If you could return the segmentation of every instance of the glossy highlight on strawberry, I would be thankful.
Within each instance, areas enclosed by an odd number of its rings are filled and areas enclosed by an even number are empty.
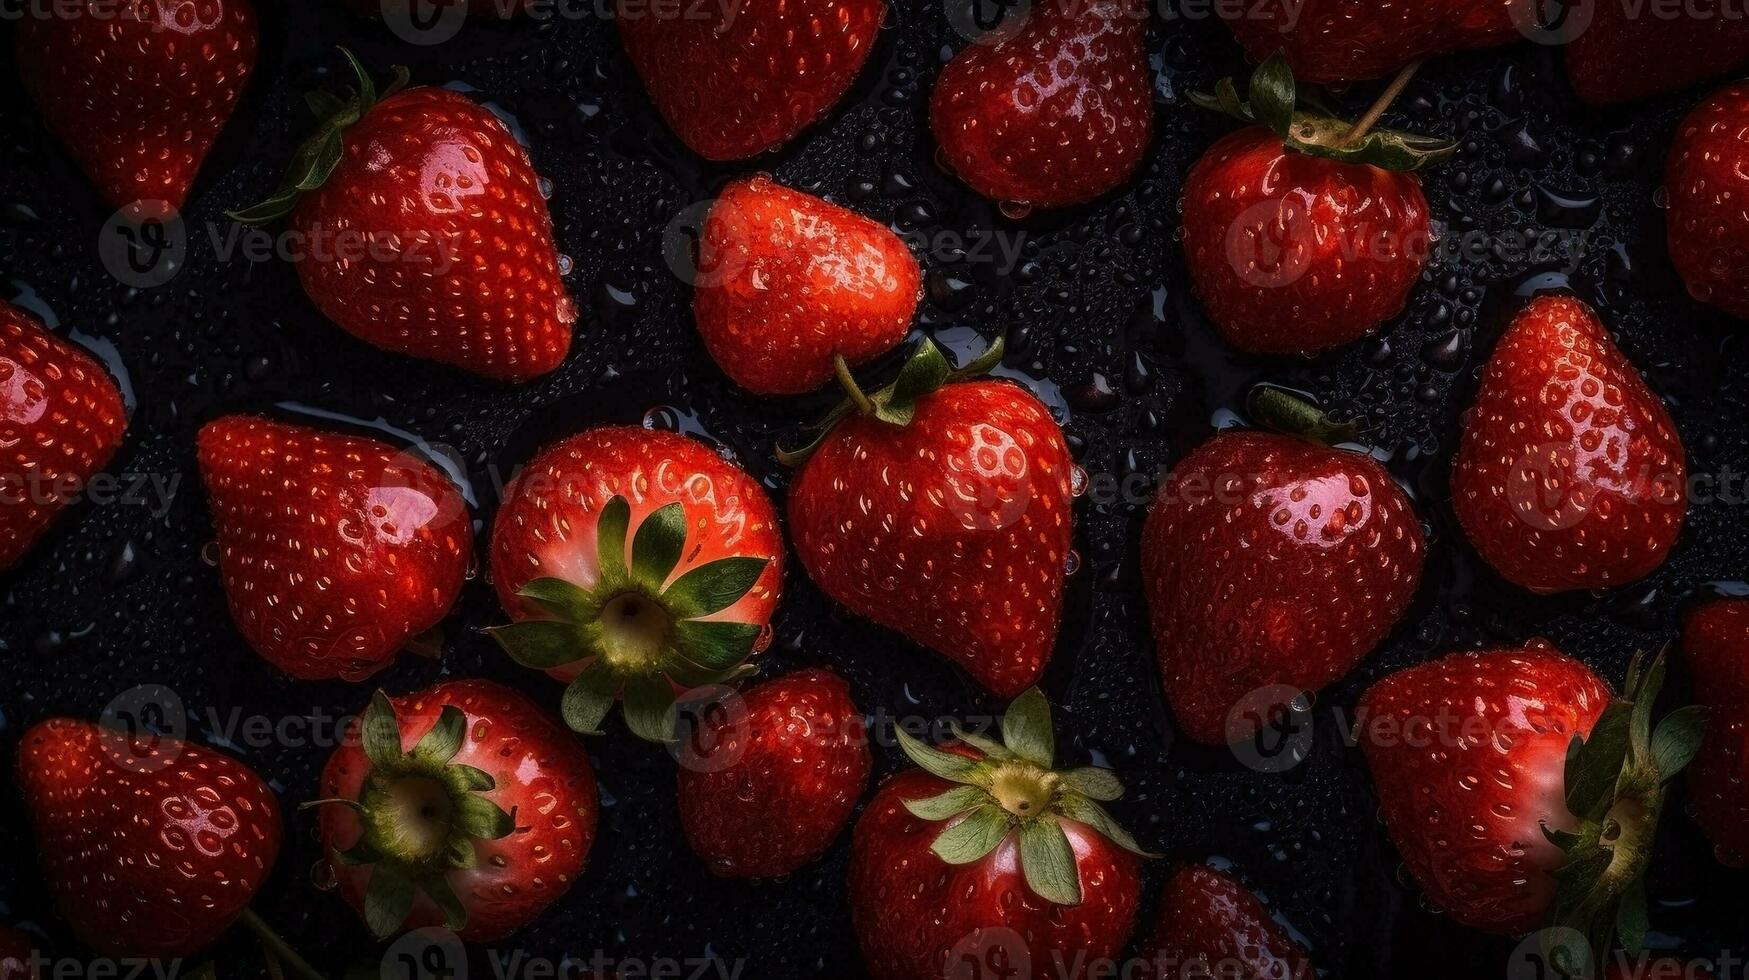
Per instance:
[[[1154,930],[1142,946],[1143,980],[1177,980],[1181,978],[1241,976],[1258,980],[1312,980],[1316,975],[1307,953],[1270,914],[1256,896],[1228,874],[1209,866],[1189,865],[1178,871],[1169,879],[1157,910]]]
[[[1749,124],[1749,85],[1749,81],[1724,88],[1700,104],[1679,126],[1668,155],[1664,184],[1668,196],[1667,239],[1672,262],[1691,295],[1699,302],[1714,306],[1739,319],[1749,319],[1749,220],[1742,203],[1749,190],[1749,147],[1740,136]]]

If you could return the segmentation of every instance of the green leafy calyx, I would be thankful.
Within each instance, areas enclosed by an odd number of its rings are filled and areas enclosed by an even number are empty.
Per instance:
[[[932,845],[932,853],[951,865],[979,862],[1012,836],[1017,842],[1023,875],[1030,889],[1041,898],[1061,906],[1079,905],[1083,896],[1078,867],[1064,822],[1080,823],[1134,854],[1149,856],[1100,804],[1122,797],[1122,787],[1114,773],[1100,768],[1054,769],[1055,746],[1048,702],[1036,687],[1017,697],[1002,720],[1000,741],[956,728],[957,740],[976,754],[967,755],[928,746],[896,728],[901,748],[916,765],[955,786],[938,795],[904,802],[908,811],[918,819],[945,824]]]
[[[1279,54],[1260,65],[1252,75],[1247,95],[1242,99],[1232,78],[1217,82],[1214,94],[1195,93],[1190,97],[1201,106],[1247,122],[1260,124],[1282,138],[1285,147],[1294,152],[1398,172],[1417,171],[1443,162],[1455,155],[1458,145],[1455,141],[1397,131],[1373,129],[1369,123],[1402,88],[1395,83],[1381,104],[1358,125],[1337,116],[1320,96],[1300,93],[1287,60]]]
[[[1666,675],[1666,657],[1662,652],[1649,661],[1637,656],[1630,667],[1624,695],[1603,712],[1588,738],[1575,738],[1569,749],[1564,771],[1565,803],[1580,825],[1572,832],[1544,828],[1544,834],[1566,854],[1566,863],[1554,873],[1558,883],[1544,935],[1567,938],[1572,947],[1547,950],[1547,958],[1571,976],[1592,976],[1592,964],[1602,964],[1618,945],[1634,956],[1640,952],[1648,924],[1642,877],[1648,868],[1668,783],[1687,766],[1699,749],[1705,726],[1704,709],[1691,706],[1672,711],[1653,727],[1653,707]]]
[[[763,631],[762,625],[715,618],[753,590],[772,560],[766,558],[730,556],[674,574],[689,545],[684,505],[672,502],[647,515],[633,532],[630,526],[631,506],[627,498],[616,496],[602,509],[596,525],[598,577],[590,586],[550,577],[531,581],[518,592],[548,617],[488,630],[517,663],[546,671],[581,664],[581,672],[569,685],[561,703],[563,718],[576,731],[595,735],[616,700],[624,700],[627,725],[636,735],[651,741],[666,742],[674,739],[676,691],[737,681],[754,671],[747,663]]]

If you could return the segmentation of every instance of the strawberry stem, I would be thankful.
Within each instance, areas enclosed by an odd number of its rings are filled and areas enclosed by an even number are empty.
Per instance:
[[[294,974],[303,980],[327,980],[316,970],[271,927],[251,909],[245,907],[239,919],[276,958]]]
[[[869,398],[861,389],[842,355],[834,354],[833,361],[835,375],[840,386],[855,406],[858,413],[866,416],[874,414],[875,408]]]
[[[1365,114],[1356,122],[1342,141],[1341,146],[1351,146],[1363,139],[1379,121],[1383,115],[1402,93],[1424,63],[1423,61],[1415,61],[1403,68]]]

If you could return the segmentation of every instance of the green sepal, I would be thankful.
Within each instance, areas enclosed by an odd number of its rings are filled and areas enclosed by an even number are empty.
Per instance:
[[[604,507],[597,521],[597,544],[599,572],[602,584],[611,587],[624,582],[628,577],[626,558],[626,542],[629,529],[630,513],[630,503],[624,496],[615,496]]]
[[[917,800],[906,800],[902,801],[908,812],[920,819],[933,822],[946,820],[987,804],[989,800],[988,794],[976,786],[962,785],[946,791],[936,796]]]
[[[425,893],[444,915],[447,928],[453,932],[465,927],[467,920],[467,912],[444,875],[438,873],[425,875],[419,882],[419,889]]]
[[[393,865],[379,862],[372,870],[366,889],[364,915],[367,926],[376,938],[385,939],[395,934],[405,921],[412,908],[415,892],[413,883]]]
[[[965,729],[956,721],[950,721],[949,726],[954,738],[977,750],[990,759],[996,761],[1006,761],[1017,757],[1016,755],[1000,742],[985,735]]]
[[[677,722],[676,695],[673,686],[665,676],[635,678],[627,683],[624,697],[625,715],[628,728],[638,737],[650,742],[667,743],[674,741]]]
[[[732,557],[717,560],[694,568],[681,575],[663,594],[662,598],[674,614],[684,620],[712,615],[737,603],[751,590],[771,563],[769,559],[744,557]]]
[[[1055,746],[1049,705],[1041,691],[1036,686],[1023,693],[1011,703],[1001,722],[1003,739],[1009,749],[1022,758],[1044,769],[1050,769],[1054,762]]]
[[[1064,783],[1067,787],[1084,796],[1097,801],[1108,802],[1120,799],[1124,791],[1121,783],[1113,771],[1094,767],[1082,767],[1066,771],[1062,774]]]
[[[416,744],[409,756],[414,763],[425,766],[438,767],[445,765],[460,751],[465,733],[465,716],[459,709],[446,704],[441,710],[439,717],[432,727]]]
[[[534,669],[547,670],[569,665],[596,653],[582,628],[571,623],[546,620],[532,620],[484,630],[518,663]]]
[[[1700,705],[1692,705],[1673,711],[1665,717],[1653,733],[1650,746],[1651,762],[1663,781],[1667,782],[1686,769],[1700,749],[1708,725],[1708,710]]]
[[[1020,829],[1020,856],[1023,875],[1033,893],[1055,904],[1065,906],[1079,905],[1083,898],[1075,855],[1061,823],[1052,818],[1042,818],[1023,824]]]
[[[949,825],[936,839],[930,848],[934,854],[950,865],[965,865],[981,860],[993,851],[1009,833],[1011,825],[1003,811],[994,805],[986,804],[964,814],[963,818]]]
[[[502,839],[514,831],[514,821],[510,815],[495,803],[481,795],[470,793],[461,797],[454,815],[454,824],[468,836],[478,839],[491,840]]]
[[[711,671],[726,670],[747,660],[763,629],[753,624],[722,621],[684,620],[675,625],[674,644],[680,654],[693,664]]]
[[[987,768],[981,760],[939,750],[925,744],[911,736],[901,728],[896,727],[894,731],[900,748],[911,761],[933,775],[950,782],[977,785],[986,783]]]
[[[1124,828],[1099,804],[1085,797],[1067,794],[1059,798],[1057,806],[1059,813],[1066,818],[1082,824],[1097,832],[1125,850],[1142,857],[1154,858],[1159,856],[1142,848],[1130,833]]]
[[[599,615],[601,604],[593,593],[563,579],[549,577],[530,581],[518,590],[518,596],[535,604],[548,614],[563,622],[574,624],[587,622]]]
[[[600,726],[617,699],[621,684],[602,660],[593,662],[567,686],[561,701],[561,714],[568,727],[581,734],[601,735]]]
[[[665,505],[644,518],[635,534],[632,549],[632,576],[655,591],[661,591],[683,553],[687,536],[687,529],[684,506],[677,502]]]
[[[1247,395],[1247,415],[1253,423],[1269,430],[1298,437],[1326,446],[1357,442],[1360,436],[1358,428],[1352,423],[1335,421],[1321,408],[1286,390],[1271,384],[1260,384],[1253,387]]]
[[[361,746],[367,758],[374,767],[388,767],[397,763],[404,757],[399,727],[393,708],[385,694],[379,690],[373,694],[369,705],[361,721]]]

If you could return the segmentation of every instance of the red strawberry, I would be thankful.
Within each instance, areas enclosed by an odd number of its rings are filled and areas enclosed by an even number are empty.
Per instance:
[[[788,874],[819,857],[843,829],[866,787],[871,763],[864,721],[843,680],[828,670],[804,670],[755,687],[742,697],[729,697],[721,709],[713,709],[682,751],[678,783],[678,803],[682,827],[690,846],[721,877],[770,878]]]
[[[682,435],[631,427],[602,427],[579,434],[542,451],[512,485],[493,527],[492,577],[502,604],[516,624],[491,631],[513,658],[568,682],[563,715],[575,730],[594,733],[615,699],[623,694],[628,727],[645,739],[668,742],[674,736],[673,706],[676,690],[731,682],[753,671],[744,661],[769,642],[769,624],[781,591],[783,544],[773,507],[758,483],[703,445]]]
[[[1565,48],[1566,71],[1577,94],[1589,104],[1600,105],[1640,100],[1679,92],[1701,82],[1728,74],[1749,62],[1749,20],[1741,15],[1696,17],[1690,8],[1637,7],[1625,2],[1598,2],[1584,31],[1577,33]]]
[[[92,477],[102,470],[121,444],[127,422],[121,393],[102,366],[82,349],[50,333],[32,316],[0,300],[0,572],[16,565]]]
[[[321,778],[320,836],[341,894],[380,939],[406,929],[444,924],[466,942],[494,942],[525,926],[569,889],[581,872],[595,835],[599,810],[596,779],[583,746],[525,696],[487,680],[451,681],[393,700],[378,692],[344,743],[328,761]]]
[[[1695,708],[1673,713],[1653,732],[1649,715],[1665,670],[1661,656],[1644,669],[1638,657],[1629,672],[1628,698],[1612,701],[1609,689],[1591,670],[1538,639],[1524,648],[1463,652],[1393,674],[1374,685],[1359,702],[1359,737],[1375,782],[1382,819],[1405,864],[1430,900],[1462,925],[1513,936],[1544,926],[1576,928],[1590,939],[1594,956],[1613,951],[1616,923],[1633,918],[1629,909],[1645,900],[1636,882],[1649,864],[1666,782],[1686,764],[1699,740]],[[1638,937],[1624,937],[1632,953]]]
[[[229,756],[168,737],[132,736],[78,720],[55,718],[27,730],[19,749],[19,782],[36,830],[36,850],[45,880],[65,920],[82,941],[104,956],[173,958],[190,955],[210,945],[242,915],[273,867],[281,842],[281,816],[274,794],[253,771]]]
[[[254,650],[296,678],[361,680],[386,667],[409,641],[438,624],[453,606],[466,577],[472,554],[472,528],[467,506],[453,483],[418,457],[380,442],[244,416],[227,416],[205,425],[198,437],[199,462],[210,498],[222,572],[233,618]]]
[[[1385,470],[1366,455],[1329,448],[1288,436],[1247,432],[1217,436],[1183,460],[1161,488],[1143,531],[1142,567],[1163,683],[1184,734],[1204,744],[1229,744],[1251,733],[1239,725],[1280,702],[1251,703],[1273,687],[1312,692],[1346,675],[1400,623],[1419,585],[1426,550],[1422,530],[1409,500]]]
[[[1139,902],[1139,847],[1096,801],[1116,799],[1123,791],[1114,773],[1093,767],[1053,771],[1054,744],[1048,704],[1034,688],[1015,701],[1002,723],[1004,744],[969,734],[945,751],[925,746],[896,729],[902,749],[924,770],[904,771],[885,782],[856,825],[849,883],[851,911],[866,968],[873,980],[945,980],[970,976],[1000,976],[1023,980],[1079,980],[1090,975],[1089,962],[1117,958],[1130,936]]]
[[[823,117],[840,101],[867,59],[887,10],[884,0],[788,0],[778,3],[692,5],[679,14],[636,0],[622,0],[616,21],[625,50],[659,111],[683,142],[709,160],[741,160],[780,146]]]
[[[1695,802],[1697,818],[1716,847],[1720,861],[1734,867],[1749,866],[1749,719],[1749,598],[1715,600],[1696,609],[1686,620],[1683,643],[1697,698],[1710,709],[1709,731],[1689,776],[1690,793]]]
[[[1173,980],[1191,977],[1244,977],[1253,980],[1312,980],[1315,976],[1308,954],[1269,914],[1260,901],[1230,876],[1207,866],[1193,865],[1178,871],[1166,885],[1151,938],[1142,946],[1144,960],[1152,969],[1143,975]]]
[[[1482,557],[1507,580],[1538,593],[1605,589],[1642,579],[1664,562],[1681,529],[1687,507],[1684,449],[1663,405],[1611,341],[1594,312],[1576,298],[1547,296],[1532,301],[1511,324],[1489,361],[1473,408],[1467,413],[1452,476],[1453,506],[1470,540]]]
[[[788,510],[795,549],[813,582],[852,611],[953,659],[991,692],[1010,697],[1038,681],[1056,643],[1073,532],[1072,483],[1075,466],[1057,422],[1037,399],[1014,383],[994,380],[954,380],[940,348],[926,340],[892,387],[871,397],[854,392],[860,411],[844,412],[802,466],[791,487]],[[1000,359],[1000,346],[958,376],[973,376]]]
[[[1240,103],[1231,82],[1221,82],[1219,98],[1197,96],[1200,104],[1268,125],[1251,126],[1219,140],[1194,166],[1184,184],[1182,238],[1192,285],[1213,323],[1230,344],[1247,352],[1311,355],[1356,341],[1403,312],[1430,258],[1433,240],[1429,206],[1414,170],[1445,160],[1456,148],[1450,143],[1389,131],[1363,130],[1323,113],[1296,110],[1296,81],[1279,57],[1261,66],[1252,78],[1249,101]]]
[[[454,366],[497,381],[526,381],[557,369],[569,351],[577,310],[561,278],[561,263],[540,181],[525,151],[497,117],[476,102],[448,89],[417,87],[403,90],[405,69],[381,99],[364,69],[354,60],[359,93],[344,103],[329,95],[314,98],[330,116],[295,158],[287,184],[268,201],[231,217],[247,223],[267,223],[289,215],[290,230],[305,247],[295,259],[300,280],[316,307],[344,330],[380,348]]]
[[[258,33],[251,0],[135,0],[123,4],[102,0],[72,0],[21,18],[15,47],[21,76],[49,124],[110,203],[120,207],[147,201],[162,201],[180,210],[201,165],[232,113],[256,61]]]
[[[1668,200],[1668,243],[1672,261],[1693,297],[1741,319],[1749,319],[1749,217],[1741,203],[1749,191],[1749,146],[1739,137],[1749,125],[1749,85],[1747,81],[1721,90],[1695,109],[1680,126],[1669,154],[1665,177]]]
[[[960,52],[941,72],[931,99],[930,121],[945,164],[975,191],[995,201],[1049,208],[1089,202],[1124,183],[1139,166],[1152,136],[1154,117],[1151,82],[1144,46],[1148,12],[1141,0],[1051,0],[1033,5],[1024,20],[1007,22]]]
[[[1523,0],[1419,0],[1407,3],[1382,3],[1374,0],[1267,0],[1240,4],[1218,4],[1216,9],[1252,58],[1259,61],[1275,55],[1284,55],[1299,78],[1314,83],[1339,83],[1384,77],[1407,65],[1434,56],[1519,42],[1537,27],[1532,7]]]
[[[37,980],[38,974],[37,964],[41,961],[33,939],[28,935],[15,929],[0,926],[0,980]]]
[[[813,196],[779,186],[763,175],[726,187],[713,207],[702,230],[695,307],[698,329],[713,357],[728,375],[747,390],[764,395],[800,394],[818,388],[833,377],[835,357],[855,367],[887,352],[904,340],[918,302],[921,277],[917,262],[900,239],[883,225]]]

